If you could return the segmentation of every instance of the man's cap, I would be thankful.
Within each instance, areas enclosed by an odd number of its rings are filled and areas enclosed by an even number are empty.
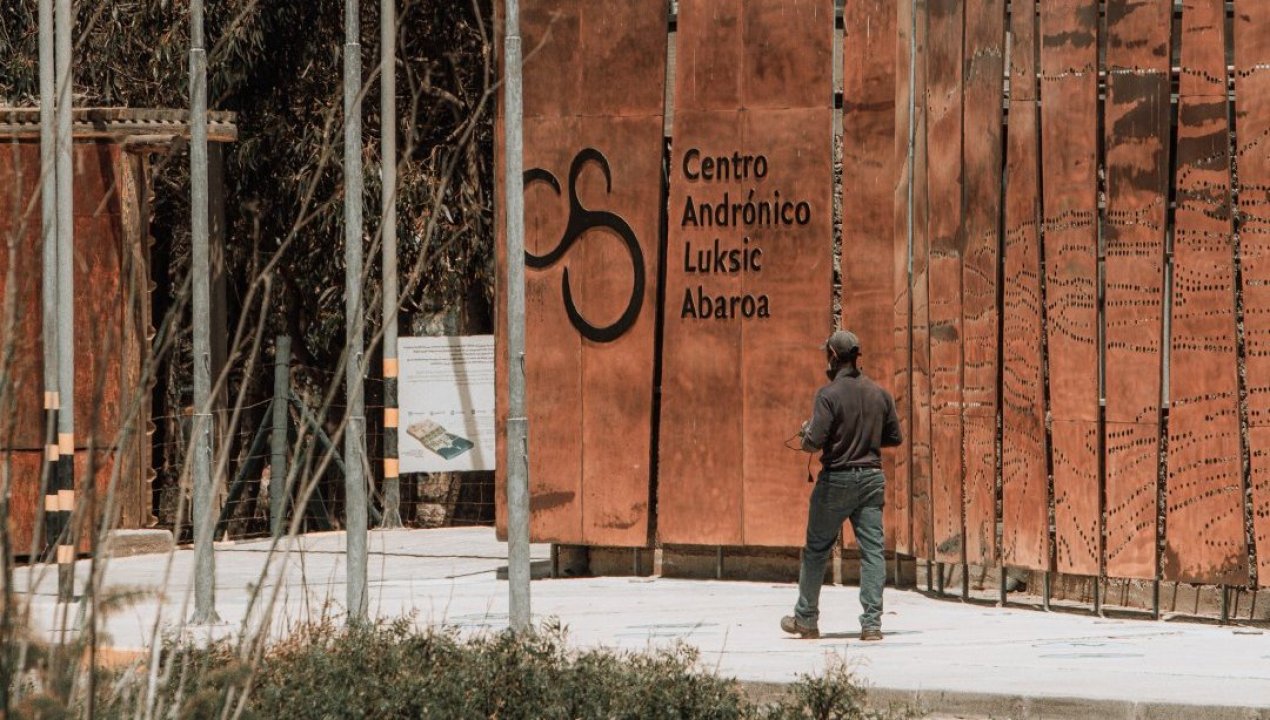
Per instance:
[[[844,330],[838,330],[833,333],[824,344],[824,349],[833,351],[836,356],[843,357],[860,350],[860,345],[858,337],[852,332]]]

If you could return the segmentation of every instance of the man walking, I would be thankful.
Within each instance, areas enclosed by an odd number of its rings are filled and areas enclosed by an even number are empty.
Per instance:
[[[899,446],[902,436],[894,401],[890,394],[860,372],[857,366],[860,350],[858,338],[849,331],[836,331],[824,345],[828,362],[826,373],[830,382],[816,392],[811,419],[804,424],[800,436],[803,451],[822,451],[822,469],[810,500],[805,544],[800,572],[799,595],[794,614],[781,619],[781,630],[808,639],[818,638],[819,598],[827,561],[843,523],[849,518],[861,549],[860,601],[863,608],[860,639],[866,641],[881,640],[882,595],[885,578],[883,519],[885,477],[882,470],[881,448]]]

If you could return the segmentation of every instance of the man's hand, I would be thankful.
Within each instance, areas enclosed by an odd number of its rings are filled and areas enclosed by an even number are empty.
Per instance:
[[[799,438],[805,437],[809,428],[810,424],[810,420],[808,420],[803,422],[800,429],[798,433]]]

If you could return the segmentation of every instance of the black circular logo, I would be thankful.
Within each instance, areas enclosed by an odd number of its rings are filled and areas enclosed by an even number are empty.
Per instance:
[[[609,163],[601,152],[593,148],[586,148],[579,152],[572,161],[569,173],[569,213],[567,225],[560,241],[554,249],[541,256],[526,252],[526,266],[536,269],[546,269],[557,263],[590,230],[607,229],[613,232],[623,241],[631,260],[634,280],[630,298],[624,312],[614,323],[604,326],[597,326],[588,321],[577,309],[571,291],[568,267],[563,271],[562,292],[566,312],[573,326],[587,339],[602,343],[610,342],[622,336],[634,325],[641,311],[645,289],[645,266],[641,248],[633,231],[626,221],[612,212],[591,210],[582,206],[577,196],[576,181],[587,162],[597,163],[604,174],[607,193],[612,193],[612,181]],[[558,196],[562,193],[559,181],[547,170],[536,168],[524,172],[524,182],[526,189],[535,182],[547,183]]]

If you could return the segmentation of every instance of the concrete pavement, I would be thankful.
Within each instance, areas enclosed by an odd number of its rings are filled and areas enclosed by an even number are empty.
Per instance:
[[[1241,717],[1270,717],[1270,633],[1262,628],[1106,618],[972,604],[887,589],[883,643],[856,642],[858,606],[856,588],[827,586],[822,597],[821,641],[794,640],[779,631],[777,621],[793,607],[797,587],[785,584],[634,578],[536,580],[532,590],[534,617],[562,619],[573,645],[641,649],[682,641],[699,647],[703,665],[744,681],[758,693],[824,667],[832,656],[844,659],[880,700],[910,702],[949,717]],[[190,628],[180,621],[189,617],[190,550],[113,560],[105,567],[105,592],[140,590],[139,598],[106,620],[105,631],[115,648],[147,648],[156,632],[223,635],[266,625],[277,634],[300,622],[343,612],[343,534],[327,533],[298,538],[271,554],[268,540],[217,546],[217,609],[225,624]],[[476,632],[507,627],[507,586],[496,574],[505,563],[505,548],[488,528],[372,532],[370,571],[371,613],[383,619],[413,613],[420,623],[441,623]],[[51,635],[73,621],[56,602],[56,571],[40,567],[17,569],[17,589],[27,588],[34,626]],[[535,544],[532,555],[538,564],[548,561],[549,546]],[[90,563],[80,561],[78,589],[83,587]],[[250,600],[255,586],[277,601]]]

